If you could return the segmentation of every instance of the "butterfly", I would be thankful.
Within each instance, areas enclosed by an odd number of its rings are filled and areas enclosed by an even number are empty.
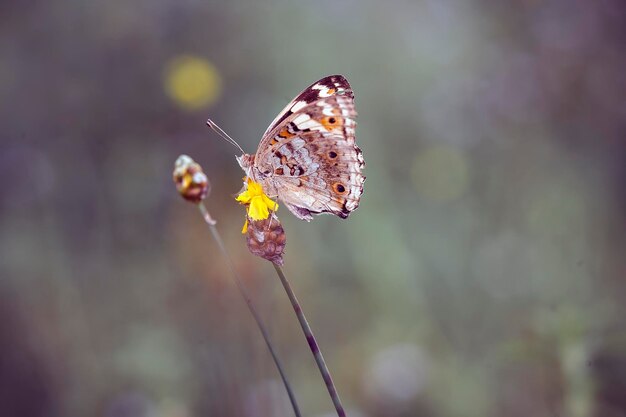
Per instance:
[[[249,178],[262,185],[264,191],[271,198],[278,198],[297,218],[309,221],[317,214],[329,213],[346,219],[359,205],[365,177],[362,173],[365,164],[362,152],[355,142],[356,113],[352,88],[343,75],[332,75],[323,78],[306,88],[284,108],[266,130],[254,155],[244,153],[236,159]]]

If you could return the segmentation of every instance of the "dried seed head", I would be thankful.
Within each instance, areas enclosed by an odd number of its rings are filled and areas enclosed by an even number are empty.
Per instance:
[[[210,190],[210,184],[207,177],[202,171],[202,167],[198,164],[190,157],[186,155],[182,155],[177,158],[173,174],[173,179],[177,189],[181,196],[188,201],[195,203],[199,203],[206,197]]]
[[[263,258],[279,265],[283,265],[283,255],[286,243],[286,236],[284,230],[279,221],[276,215],[272,212],[268,219],[260,220],[254,220],[248,217],[248,224],[246,234],[247,246],[252,254]]]

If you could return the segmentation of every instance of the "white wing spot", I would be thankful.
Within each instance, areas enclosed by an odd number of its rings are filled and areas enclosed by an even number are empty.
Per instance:
[[[296,112],[297,112],[306,106],[308,104],[304,101],[298,101],[292,106],[290,110],[295,113]]]
[[[312,119],[311,119],[299,124],[297,124],[298,128],[302,130],[309,129],[322,129],[323,127],[321,124],[316,121]]]
[[[301,114],[297,116],[293,121],[299,129],[300,128],[302,127],[300,125],[304,123],[309,120],[310,120],[310,116],[306,114]]]

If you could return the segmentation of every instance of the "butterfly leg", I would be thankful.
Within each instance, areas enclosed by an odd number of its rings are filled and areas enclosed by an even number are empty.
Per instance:
[[[275,216],[275,212],[278,207],[278,205],[276,201],[274,199],[278,197],[274,197],[270,199],[274,202],[274,210],[273,208],[270,212],[269,221],[266,227],[266,230],[265,230],[267,233],[270,229],[272,225],[272,222]]]

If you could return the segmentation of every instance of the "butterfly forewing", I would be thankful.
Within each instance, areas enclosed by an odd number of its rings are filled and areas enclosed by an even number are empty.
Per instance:
[[[296,113],[302,112],[303,109],[309,105],[316,103],[324,95],[343,94],[353,99],[353,93],[350,85],[343,75],[332,75],[323,78],[307,87],[297,96],[282,110],[268,127],[263,135],[263,139],[268,137],[290,116]],[[260,146],[264,144],[262,140]]]

